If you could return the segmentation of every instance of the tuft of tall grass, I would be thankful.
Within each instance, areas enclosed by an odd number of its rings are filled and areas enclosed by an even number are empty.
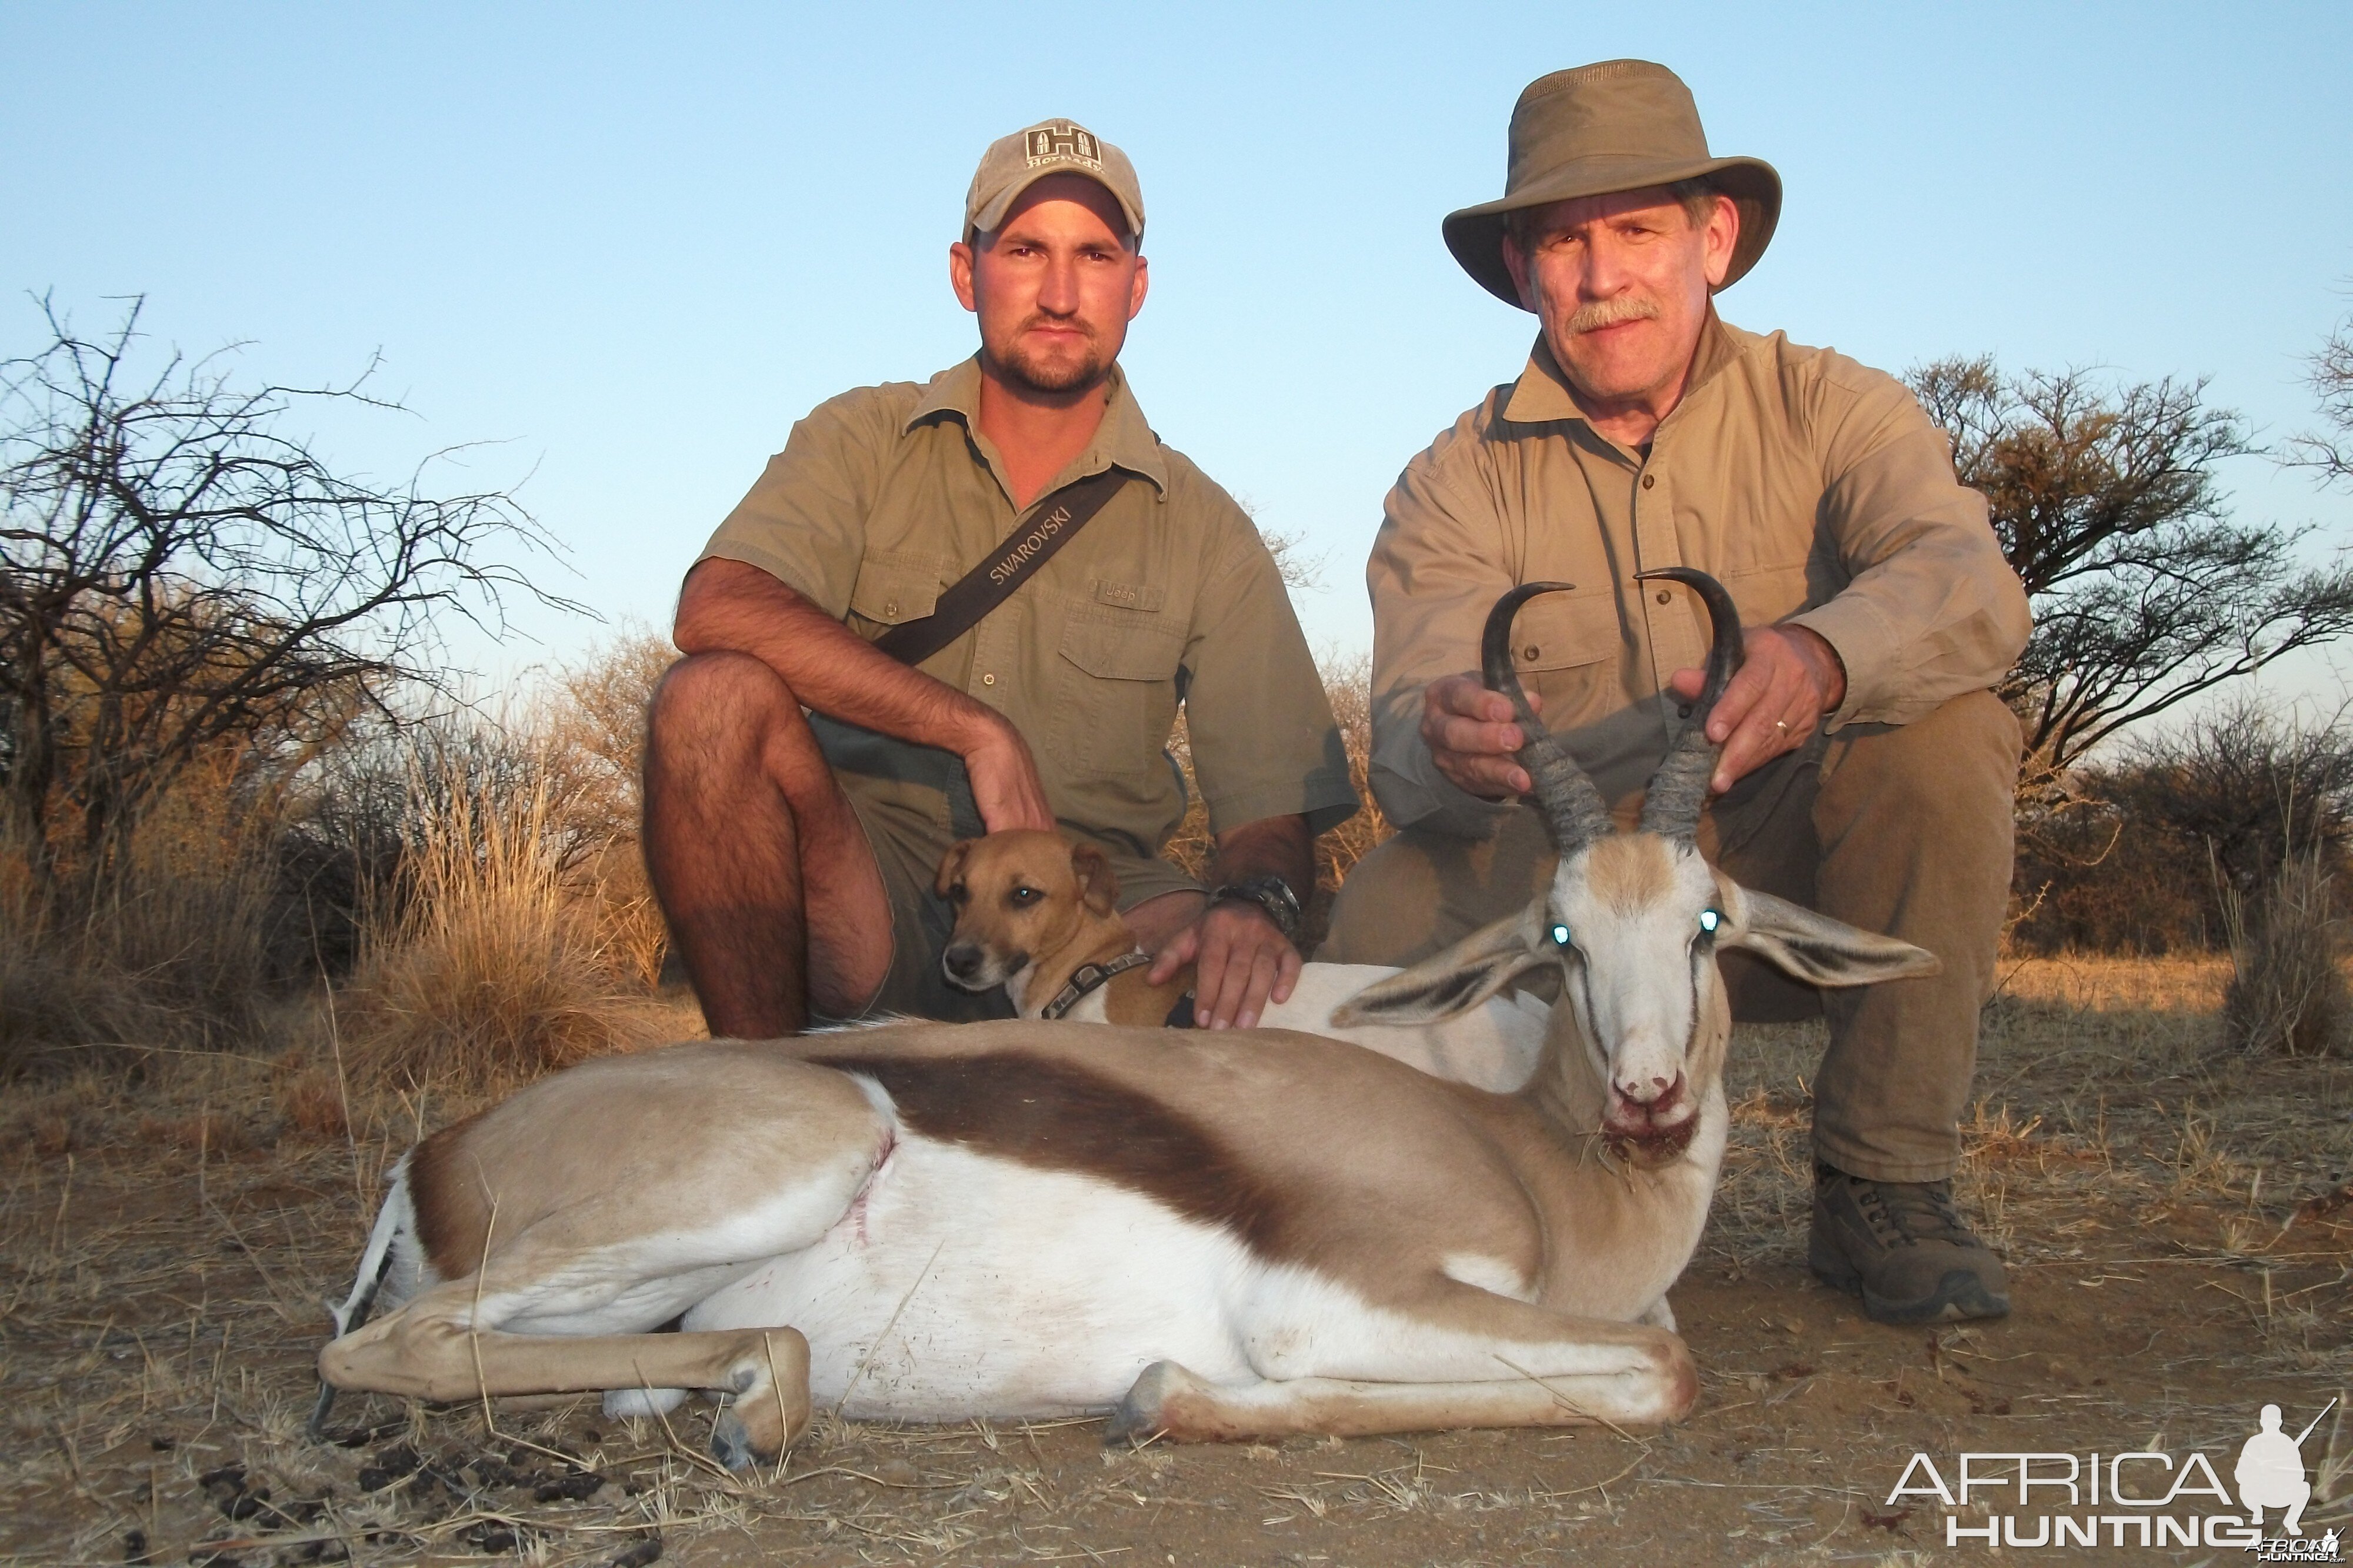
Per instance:
[[[141,823],[118,858],[95,872],[68,862],[62,872],[42,877],[27,844],[0,833],[0,1080],[128,1046],[215,1048],[251,1047],[275,1033],[269,1020],[270,962],[265,933],[271,884],[267,857],[253,835],[238,831],[221,805],[187,792]]]
[[[620,973],[622,959],[566,865],[560,822],[544,773],[503,783],[460,774],[418,783],[396,910],[364,930],[361,961],[342,1012],[353,1074],[378,1082],[470,1095],[507,1088],[579,1060],[645,1044],[655,1014]]]
[[[2226,888],[2223,910],[2234,972],[2222,997],[2225,1040],[2242,1052],[2305,1057],[2336,1054],[2344,1048],[2353,1005],[2342,970],[2342,927],[2334,906],[2333,878],[2317,851],[2286,858],[2271,880],[2251,900]]]

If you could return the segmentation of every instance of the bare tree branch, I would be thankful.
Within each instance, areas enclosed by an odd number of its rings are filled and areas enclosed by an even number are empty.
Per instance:
[[[2237,414],[2204,405],[2205,382],[2168,379],[2109,387],[2084,370],[2005,376],[1989,358],[1941,360],[1907,378],[1925,406],[1952,437],[1958,477],[1985,494],[2003,552],[2034,599],[2035,634],[2001,693],[2025,722],[2036,776],[2052,777],[2116,732],[2291,652],[2353,632],[2353,569],[2303,565],[2297,553],[2310,529],[2242,525],[2229,519],[2215,468],[2222,460],[2254,450]]]
[[[2353,482],[2353,314],[2340,321],[2331,334],[2310,358],[2307,382],[2318,398],[2319,413],[2327,428],[2301,434],[2289,439],[2286,465],[2316,469],[2323,485]]]
[[[43,856],[63,837],[95,867],[180,773],[199,756],[229,745],[263,759],[315,749],[367,712],[394,719],[391,699],[401,687],[448,688],[438,621],[451,613],[496,627],[507,590],[574,609],[492,551],[548,552],[553,542],[507,491],[436,494],[430,475],[448,452],[428,457],[404,483],[385,489],[345,478],[279,425],[294,406],[319,401],[397,410],[353,384],[328,388],[237,387],[216,356],[191,362],[173,353],[144,376],[137,303],[107,337],[83,339],[46,298],[39,302],[49,342],[36,353],[0,363],[0,783],[9,812]]]

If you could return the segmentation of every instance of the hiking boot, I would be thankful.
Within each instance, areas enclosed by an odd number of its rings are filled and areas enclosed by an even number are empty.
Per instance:
[[[2010,1309],[2005,1268],[2000,1259],[1967,1226],[1955,1206],[1949,1181],[1914,1184],[1873,1181],[1818,1164],[1809,1250],[1809,1268],[1824,1283],[1862,1298],[1868,1317],[1882,1323],[1903,1325],[2006,1316]]]

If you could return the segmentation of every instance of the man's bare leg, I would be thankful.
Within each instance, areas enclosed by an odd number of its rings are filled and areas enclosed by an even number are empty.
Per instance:
[[[746,655],[715,651],[683,658],[666,674],[650,709],[646,755],[644,845],[650,880],[713,1035],[759,1038],[798,1033],[807,1026],[810,1006],[844,1016],[861,1006],[881,983],[891,960],[892,923],[881,876],[855,814],[839,788],[792,690],[769,666]]]

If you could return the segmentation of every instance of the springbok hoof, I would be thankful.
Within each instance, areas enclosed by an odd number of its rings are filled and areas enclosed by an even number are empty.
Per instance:
[[[720,1410],[714,1422],[710,1446],[713,1457],[730,1471],[740,1471],[758,1462],[764,1458],[757,1452],[751,1434],[732,1406]]]
[[[711,1445],[713,1455],[731,1470],[776,1459],[807,1428],[812,1409],[807,1382],[808,1353],[805,1337],[789,1328],[762,1331],[754,1345],[732,1365],[727,1375],[727,1402],[714,1423]]]
[[[1147,1366],[1118,1405],[1111,1413],[1105,1434],[1106,1444],[1133,1444],[1146,1441],[1168,1429],[1173,1406],[1201,1386],[1198,1379],[1178,1363],[1164,1360]]]

